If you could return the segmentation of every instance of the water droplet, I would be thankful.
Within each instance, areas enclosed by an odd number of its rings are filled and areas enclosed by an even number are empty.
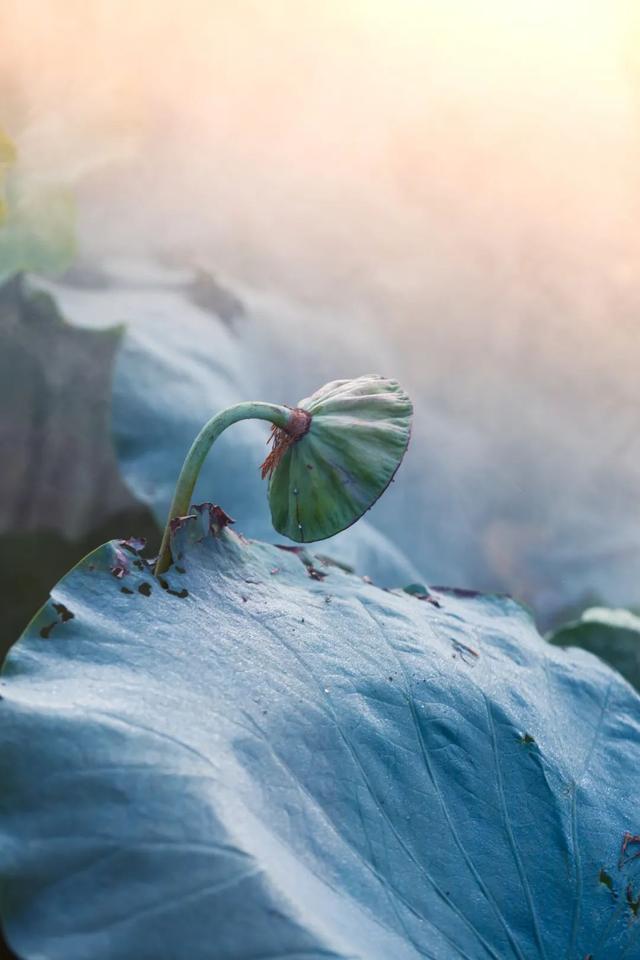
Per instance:
[[[293,489],[293,494],[297,496],[299,493],[298,487]]]

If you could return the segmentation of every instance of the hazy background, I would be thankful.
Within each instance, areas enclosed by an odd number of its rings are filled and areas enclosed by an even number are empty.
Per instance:
[[[591,598],[617,604],[640,603],[640,437],[639,410],[640,14],[633,0],[441,0],[179,0],[0,0],[0,120],[17,142],[23,159],[41,177],[72,182],[78,200],[80,257],[89,262],[157,257],[200,262],[213,268],[238,291],[270,298],[271,314],[281,304],[285,337],[281,365],[269,352],[269,327],[264,327],[265,381],[275,393],[266,399],[295,401],[329,377],[376,371],[400,378],[416,399],[416,430],[406,466],[373,521],[398,540],[429,581],[508,590],[536,605],[543,621]]]

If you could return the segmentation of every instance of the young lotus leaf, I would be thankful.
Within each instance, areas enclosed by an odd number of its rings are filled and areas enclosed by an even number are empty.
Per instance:
[[[269,498],[273,525],[278,532],[298,542],[311,542],[331,537],[355,523],[378,499],[392,480],[402,460],[409,441],[412,410],[412,402],[396,381],[376,376],[364,376],[357,379],[331,382],[298,404],[297,409],[309,415],[302,435],[293,441],[276,431],[273,460],[264,462],[270,475]]]
[[[103,546],[67,575],[9,656],[0,688],[0,907],[6,939],[23,960],[244,960],[262,958],[354,960],[636,960],[640,953],[640,829],[636,800],[640,786],[640,697],[615,672],[582,650],[563,651],[541,640],[526,612],[507,599],[433,591],[415,596],[380,590],[310,555],[207,532],[220,526],[220,512],[201,508],[176,525],[172,551],[177,563],[159,584],[129,542]]]
[[[598,656],[617,670],[638,690],[640,690],[640,617],[627,610],[594,607],[583,612],[580,619],[562,626],[548,637],[550,642],[561,647],[580,647]]]

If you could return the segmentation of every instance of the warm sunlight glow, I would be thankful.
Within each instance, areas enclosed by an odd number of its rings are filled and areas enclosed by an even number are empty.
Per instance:
[[[397,282],[406,290],[420,282],[420,260],[434,256],[429,244],[493,248],[508,263],[519,245],[571,250],[571,256],[605,265],[611,276],[626,277],[637,242],[639,77],[638,16],[633,0],[458,0],[242,0],[232,3],[209,0],[139,0],[135,5],[121,0],[10,0],[3,22],[0,74],[5,125],[19,144],[23,158],[47,176],[54,172],[75,182],[84,197],[87,243],[119,248],[170,235],[177,245],[204,246],[233,270],[308,287],[339,262],[352,276],[368,275],[374,263],[379,282]],[[149,202],[141,203],[139,182],[146,184]]]

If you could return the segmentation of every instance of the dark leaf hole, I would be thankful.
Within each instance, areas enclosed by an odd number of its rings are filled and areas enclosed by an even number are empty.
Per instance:
[[[53,606],[60,618],[61,622],[66,622],[74,618],[74,614],[67,608],[63,604],[59,603],[54,603]]]
[[[525,745],[535,744],[535,738],[531,735],[526,732],[518,738],[519,742]]]
[[[614,898],[618,897],[614,889],[612,877],[610,875],[604,868],[601,868],[599,874],[599,882],[610,890]]]
[[[162,577],[158,578],[161,587],[168,593],[179,598],[183,599],[189,596],[188,590],[185,587],[177,591],[172,589],[171,588],[167,580]]]
[[[53,629],[60,623],[66,622],[74,618],[74,614],[62,603],[53,603],[52,606],[59,618],[47,625],[41,628],[40,635],[43,639],[48,639]]]

